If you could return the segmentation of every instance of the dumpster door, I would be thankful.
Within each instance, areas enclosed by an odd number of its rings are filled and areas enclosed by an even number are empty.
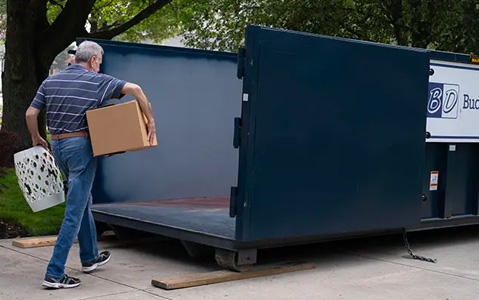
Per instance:
[[[245,56],[240,58],[239,76],[243,78],[243,100],[240,137],[237,142],[240,150],[238,193],[236,199],[237,239],[245,241],[324,235],[337,235],[397,228],[420,224],[422,177],[424,168],[426,111],[429,64],[427,52],[420,50],[250,26],[247,31]]]

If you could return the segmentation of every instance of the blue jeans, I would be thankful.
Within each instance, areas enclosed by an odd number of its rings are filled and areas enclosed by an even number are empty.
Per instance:
[[[51,145],[56,163],[67,179],[68,183],[68,189],[65,214],[57,240],[54,248],[53,255],[50,261],[46,272],[46,276],[57,279],[63,278],[64,274],[65,265],[70,250],[77,235],[79,242],[81,263],[88,263],[94,261],[98,258],[98,251],[96,230],[93,216],[90,209],[92,202],[91,191],[96,170],[97,163],[97,159],[93,157],[91,143],[89,139],[85,137],[75,137],[59,140],[52,140]]]

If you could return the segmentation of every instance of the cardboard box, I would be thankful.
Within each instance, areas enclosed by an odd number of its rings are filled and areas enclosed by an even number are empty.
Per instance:
[[[146,119],[141,110],[137,101],[130,101],[130,102],[98,108],[87,111],[86,114],[93,151],[94,156],[98,156],[128,151],[134,151],[149,148],[157,145],[156,135],[153,146],[150,146],[147,136]]]

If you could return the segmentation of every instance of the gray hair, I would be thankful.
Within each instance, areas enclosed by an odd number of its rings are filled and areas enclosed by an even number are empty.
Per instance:
[[[99,56],[103,55],[104,51],[102,47],[96,43],[91,41],[83,41],[79,46],[77,50],[76,51],[75,58],[75,62],[78,63],[85,63],[89,61],[93,56],[99,57]]]

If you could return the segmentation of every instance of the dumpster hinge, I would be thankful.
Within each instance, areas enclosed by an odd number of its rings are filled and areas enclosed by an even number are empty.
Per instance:
[[[246,49],[244,48],[239,48],[238,51],[238,58],[237,75],[238,79],[240,79],[244,78],[245,72],[245,67]]]
[[[232,218],[236,216],[237,208],[238,192],[238,188],[236,187],[231,187],[230,203],[230,207],[229,214]]]
[[[242,122],[241,118],[235,118],[234,121],[234,133],[233,142],[234,148],[239,148],[241,144],[241,128]]]

